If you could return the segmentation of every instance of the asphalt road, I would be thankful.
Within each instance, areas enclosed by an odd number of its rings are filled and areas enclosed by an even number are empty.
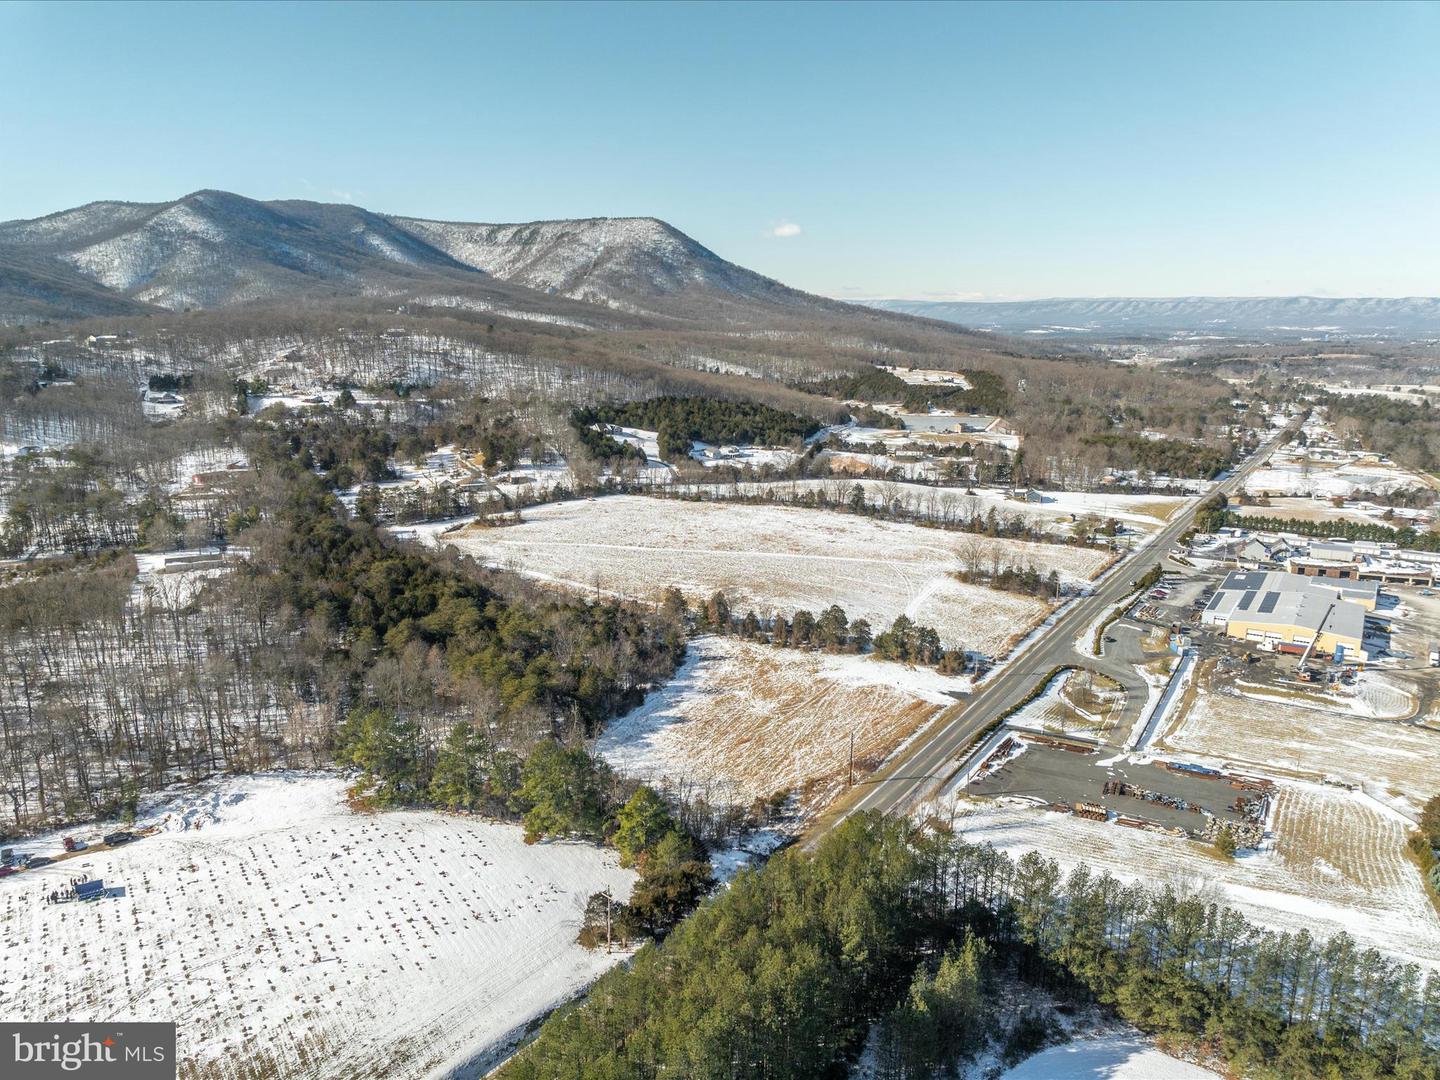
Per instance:
[[[807,838],[812,842],[856,811],[907,812],[958,769],[958,756],[977,735],[1001,713],[1024,698],[1046,674],[1056,666],[1080,662],[1094,666],[1094,660],[1077,659],[1073,643],[1084,630],[1133,591],[1132,581],[1166,553],[1192,525],[1199,501],[1177,515],[1146,545],[1113,567],[1094,592],[1068,605],[1020,656],[970,698],[942,712],[927,731],[872,776],[859,784],[816,821]],[[1291,426],[1276,435],[1210,493],[1233,494],[1248,475],[1294,432]]]

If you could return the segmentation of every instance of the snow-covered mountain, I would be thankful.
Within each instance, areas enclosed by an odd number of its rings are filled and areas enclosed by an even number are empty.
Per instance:
[[[1399,338],[1433,337],[1440,333],[1440,297],[1382,298],[1328,298],[1301,296],[1297,297],[1223,297],[1054,299],[1014,302],[970,302],[895,300],[868,301],[868,305],[885,310],[947,321],[972,328],[1006,333],[1072,336],[1173,335],[1256,336],[1269,339],[1292,339],[1330,335]]]
[[[212,307],[304,297],[383,295],[464,307],[464,290],[477,287],[504,294],[506,309],[553,314],[557,300],[576,301],[638,316],[741,320],[779,313],[859,313],[865,310],[806,294],[728,262],[668,224],[651,218],[602,218],[510,224],[451,223],[382,215],[358,207],[299,201],[259,201],[220,191],[200,191],[173,202],[149,204],[99,202],[36,219],[0,223],[0,319]]]
[[[600,218],[533,222],[521,224],[472,224],[395,217],[388,220],[473,269],[552,294],[625,308],[672,307],[670,302],[688,297],[710,301],[753,302],[781,307],[817,307],[835,311],[848,307],[794,289],[724,260],[676,228],[654,218]]]
[[[308,203],[263,203],[222,192],[204,190],[167,204],[95,203],[38,219],[0,224],[0,254],[45,259],[60,272],[69,272],[120,297],[162,309],[217,306],[320,292],[357,293],[392,277],[413,276],[417,267],[436,274],[465,274],[465,268],[380,217],[360,209]]]

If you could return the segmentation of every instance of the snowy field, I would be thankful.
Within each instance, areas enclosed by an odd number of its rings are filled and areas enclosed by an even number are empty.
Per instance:
[[[1397,490],[1427,486],[1425,480],[1414,472],[1392,464],[1382,464],[1377,457],[1364,457],[1343,462],[1309,459],[1284,451],[1277,451],[1270,461],[1246,478],[1245,490],[1249,493],[1353,498],[1358,491],[1385,493]]]
[[[1393,384],[1387,383],[1362,386],[1356,386],[1332,384],[1323,384],[1322,389],[1328,393],[1345,396],[1373,396],[1419,404],[1429,402],[1433,404],[1440,399],[1440,387],[1432,384]]]
[[[830,430],[848,444],[883,444],[888,447],[897,448],[914,444],[919,445],[954,446],[992,444],[1015,450],[1021,445],[1021,435],[980,431],[968,432],[935,432],[893,427],[880,428],[849,425]],[[955,416],[957,427],[963,418]]]
[[[177,1020],[183,1058],[206,1076],[229,1077],[239,1061],[276,1075],[381,1080],[421,1077],[471,1059],[494,1064],[519,1028],[584,987],[620,957],[586,951],[574,943],[587,896],[605,887],[627,896],[635,875],[619,869],[613,853],[582,844],[524,845],[519,827],[427,812],[354,814],[346,806],[342,781],[331,775],[270,774],[202,785],[143,816],[163,831],[116,850],[93,851],[0,881],[0,1015],[23,1014],[27,1020]],[[90,903],[43,904],[43,896],[84,872],[125,894]],[[55,853],[60,838],[53,836],[16,847]]]
[[[1094,738],[1102,737],[1111,730],[1123,714],[1126,693],[1120,685],[1107,677],[1087,670],[1064,672],[1051,680],[1044,694],[1007,719],[1009,727],[1041,732],[1085,736]]]
[[[866,617],[878,633],[902,613],[939,631],[943,643],[997,656],[1046,613],[1047,606],[1035,598],[961,583],[953,576],[973,544],[983,555],[982,564],[1033,566],[1043,574],[1055,569],[1063,581],[1077,586],[1103,567],[1107,555],[1091,549],[994,539],[825,511],[614,496],[596,500],[573,501],[527,509],[522,525],[461,531],[442,538],[480,559],[553,583],[637,598],[656,600],[667,586],[675,586],[696,600],[722,589],[740,612],[752,607],[761,615],[840,605],[852,619]]]
[[[949,796],[916,813],[921,819],[931,810],[954,823],[956,831],[972,842],[987,842],[1017,857],[1032,848],[1059,862],[1066,871],[1081,863],[1125,881],[1139,881],[1154,886],[1173,885],[1180,891],[1232,906],[1263,928],[1292,932],[1302,926],[1323,937],[1345,930],[1359,942],[1393,956],[1440,970],[1440,919],[1404,846],[1408,824],[1399,814],[1366,795],[1324,785],[1280,782],[1271,827],[1275,835],[1262,849],[1231,861],[1221,860],[1206,847],[1188,839],[1087,820],[1024,804],[1020,799],[991,800]]]
[[[870,772],[901,742],[953,701],[952,692],[969,689],[969,679],[944,677],[933,671],[851,655],[829,655],[710,636],[693,640],[687,659],[674,678],[628,715],[608,725],[595,750],[621,772],[667,786],[708,792],[712,802],[745,805],[783,790],[811,787],[806,803],[814,810],[835,794],[846,780],[852,734],[858,775]]]
[[[1213,1080],[1217,1074],[1199,1066],[1170,1056],[1155,1048],[1154,1041],[1140,1035],[1108,1034],[1093,1038],[1080,1038],[1042,1051],[1002,1074],[998,1080]]]
[[[1312,778],[1330,778],[1362,787],[1374,797],[1414,815],[1429,796],[1440,791],[1440,732],[1422,727],[1368,718],[1360,710],[1383,711],[1401,691],[1367,673],[1368,690],[1364,685],[1348,709],[1342,703],[1323,710],[1306,701],[1286,701],[1245,692],[1203,691],[1161,741],[1159,746],[1195,758],[1229,762],[1251,771],[1291,773]]]
[[[844,502],[857,484],[864,490],[868,503],[896,503],[932,520],[966,519],[995,512],[1001,520],[1015,519],[1048,525],[1050,532],[1069,534],[1073,518],[1115,519],[1124,525],[1146,532],[1156,531],[1190,500],[1174,496],[1045,491],[1040,502],[1026,502],[1012,497],[1006,489],[993,487],[955,488],[901,481],[845,478],[741,482],[719,488],[724,494],[759,495],[771,490],[784,499],[810,491],[825,493],[831,500]],[[831,455],[832,462],[851,459],[860,464],[902,464],[880,454]],[[925,465],[933,472],[934,462],[904,462],[921,473]],[[682,485],[679,490],[700,490],[694,485]]]
[[[909,385],[940,385],[969,390],[973,384],[961,373],[947,370],[898,367],[888,367],[881,365],[882,370],[888,371]]]

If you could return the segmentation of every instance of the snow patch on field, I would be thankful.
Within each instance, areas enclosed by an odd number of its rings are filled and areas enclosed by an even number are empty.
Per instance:
[[[274,1060],[277,1074],[341,1079],[417,1077],[472,1058],[493,1065],[522,1026],[580,990],[620,958],[574,944],[585,900],[601,888],[627,896],[635,875],[618,867],[614,854],[586,844],[525,845],[518,827],[422,811],[356,815],[345,806],[343,780],[332,775],[270,774],[204,784],[151,809],[142,820],[162,830],[118,849],[91,852],[0,881],[0,1013],[38,1021],[178,1020],[181,1060]],[[43,897],[83,872],[125,893],[92,903],[43,904]],[[20,847],[54,853],[60,839],[52,834]],[[303,1046],[311,1066],[299,1064]]]
[[[1383,494],[1403,489],[1427,486],[1423,478],[1407,469],[1369,457],[1343,461],[1305,459],[1304,455],[1282,450],[1276,452],[1269,462],[1246,478],[1245,490],[1251,494],[1270,493],[1328,498],[1338,496],[1350,499],[1359,491],[1369,491]]]
[[[1152,1040],[1138,1034],[1107,1034],[1096,1038],[1080,1038],[1043,1051],[1002,1074],[998,1080],[1137,1080],[1213,1080],[1217,1074],[1200,1066],[1173,1057],[1158,1050]]]
[[[596,752],[623,773],[656,783],[704,790],[712,801],[742,805],[819,780],[823,786],[812,802],[827,799],[845,782],[852,734],[858,775],[869,771],[919,727],[955,700],[948,691],[966,689],[967,681],[857,656],[832,656],[708,636],[692,641],[687,659],[673,679],[628,715],[612,723],[596,742]]]

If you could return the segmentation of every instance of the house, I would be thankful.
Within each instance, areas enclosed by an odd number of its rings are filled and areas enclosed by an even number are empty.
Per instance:
[[[1281,563],[1289,552],[1286,546],[1276,541],[1268,541],[1257,538],[1250,538],[1239,545],[1235,552],[1235,558],[1241,565],[1253,568]]]
[[[1040,491],[1033,489],[1020,489],[1012,492],[1012,498],[1031,504],[1041,504],[1047,501],[1045,495]]]

